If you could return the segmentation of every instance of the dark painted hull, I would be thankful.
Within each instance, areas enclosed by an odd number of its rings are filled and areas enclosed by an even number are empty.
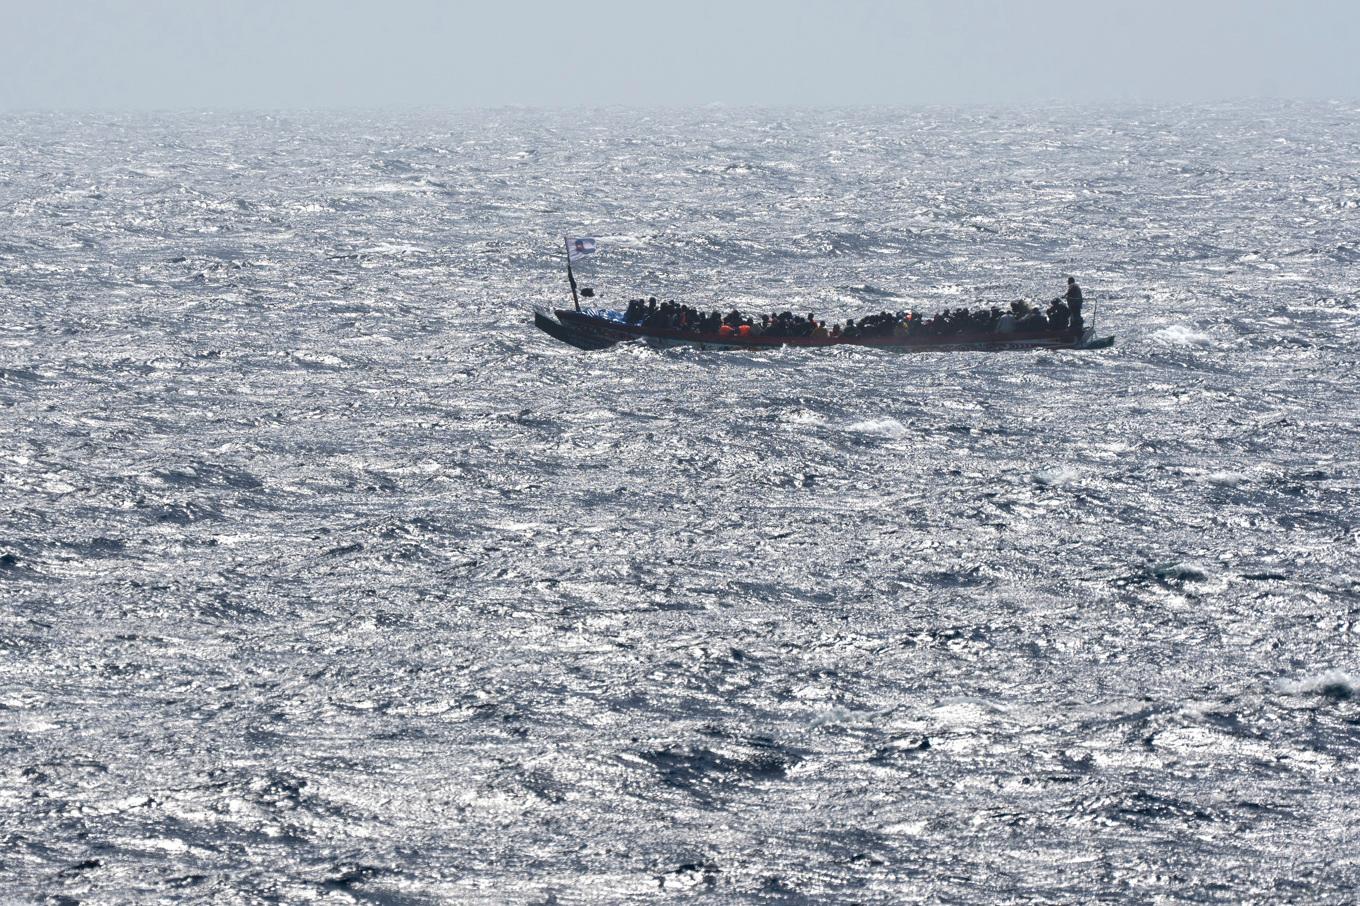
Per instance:
[[[892,336],[852,337],[763,337],[733,338],[675,330],[651,329],[614,320],[589,312],[579,312],[569,309],[557,309],[550,314],[545,310],[534,310],[535,326],[557,339],[581,349],[598,350],[620,343],[640,339],[657,346],[689,346],[702,349],[763,349],[783,346],[806,347],[823,347],[850,345],[910,352],[945,351],[995,351],[1021,349],[1093,349],[1113,346],[1114,336],[1095,338],[1091,327],[1076,331],[971,335],[898,337]]]
[[[587,350],[596,350],[610,347],[621,340],[600,335],[592,331],[565,324],[553,316],[537,310],[534,312],[535,326],[556,339],[573,346]]]

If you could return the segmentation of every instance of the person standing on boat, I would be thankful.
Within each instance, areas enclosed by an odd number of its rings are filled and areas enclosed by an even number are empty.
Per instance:
[[[1070,317],[1070,323],[1074,329],[1080,329],[1082,325],[1081,311],[1084,300],[1082,292],[1074,277],[1068,276],[1067,281],[1067,287],[1065,299]]]

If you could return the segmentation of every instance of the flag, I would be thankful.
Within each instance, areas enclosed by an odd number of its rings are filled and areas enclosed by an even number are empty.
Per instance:
[[[595,253],[596,249],[596,240],[593,238],[575,238],[567,237],[568,260],[574,262],[584,257]]]

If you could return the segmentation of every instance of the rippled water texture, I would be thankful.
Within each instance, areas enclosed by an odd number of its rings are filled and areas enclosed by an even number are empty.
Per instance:
[[[5,116],[0,126],[0,889],[5,900],[636,903],[688,899],[820,903],[1079,901],[1352,902],[1360,877],[1356,814],[1360,748],[1360,437],[1356,426],[1360,332],[1360,107],[1337,105],[1027,111],[498,113],[391,116]],[[602,237],[582,276],[615,305],[635,294],[852,316],[870,310],[1055,296],[1069,271],[1098,299],[1097,320],[1118,342],[1107,352],[894,355],[859,349],[722,354],[626,347],[585,355],[532,330],[526,306],[566,298],[559,243],[563,231]]]

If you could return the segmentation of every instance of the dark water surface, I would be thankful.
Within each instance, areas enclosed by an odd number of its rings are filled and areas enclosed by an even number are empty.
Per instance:
[[[1264,105],[1023,111],[478,113],[395,116],[10,116],[0,119],[0,886],[4,901],[155,902],[716,902],[1353,902],[1360,879],[1360,429],[1360,107]],[[560,233],[599,235],[603,252],[581,270],[613,305],[635,294],[844,315],[1054,295],[1075,272],[1119,342],[1108,352],[895,355],[855,349],[716,354],[628,347],[583,355],[531,329],[526,304],[564,299]]]

